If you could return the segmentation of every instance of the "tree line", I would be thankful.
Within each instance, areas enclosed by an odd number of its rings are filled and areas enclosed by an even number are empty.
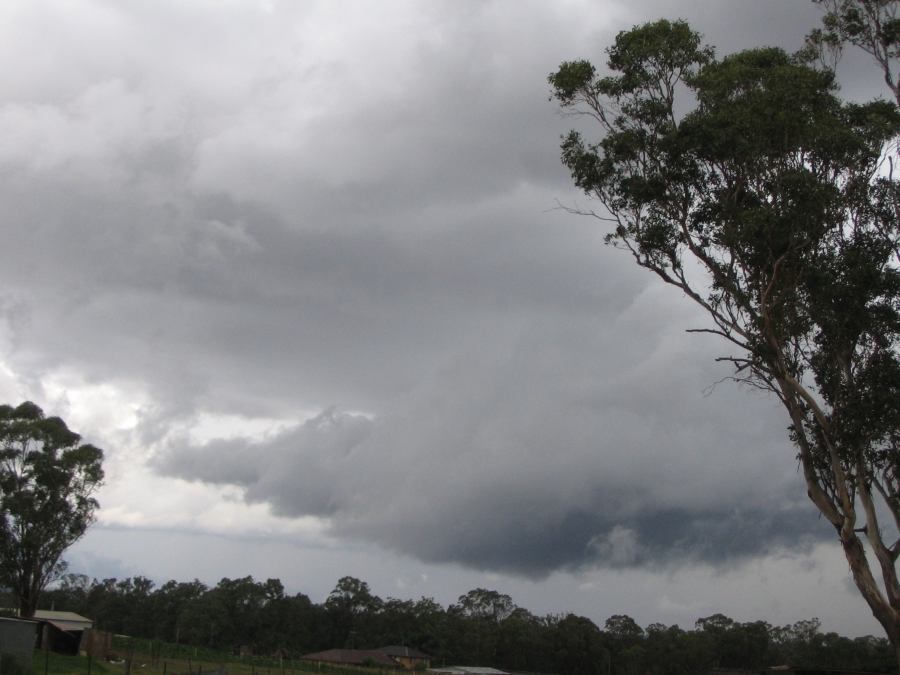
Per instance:
[[[655,622],[643,628],[628,615],[613,615],[600,627],[588,618],[571,614],[535,615],[498,590],[473,589],[445,608],[431,598],[410,599],[381,598],[372,593],[367,583],[352,577],[341,578],[324,603],[314,603],[305,593],[288,594],[279,579],[224,578],[212,587],[197,580],[186,582],[170,581],[158,586],[145,577],[99,580],[68,573],[56,587],[45,592],[45,606],[76,612],[93,619],[97,628],[118,634],[233,652],[248,648],[256,655],[282,655],[293,659],[311,652],[334,648],[374,648],[399,643],[431,654],[433,665],[482,665],[509,670],[581,675],[632,674],[674,675],[703,673],[714,667],[759,668],[784,664],[807,667],[837,667],[875,672],[894,672],[894,652],[886,639],[873,637],[847,638],[832,632],[822,632],[817,618],[779,627],[763,621],[739,622],[719,613],[699,619],[690,630]]]

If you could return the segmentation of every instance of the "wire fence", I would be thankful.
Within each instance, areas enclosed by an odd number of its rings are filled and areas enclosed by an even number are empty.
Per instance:
[[[399,675],[410,672],[402,669],[379,669],[375,667],[340,666],[291,658],[240,654],[229,654],[205,648],[114,635],[108,651],[101,653],[60,654],[46,648],[27,652],[27,658],[16,658],[4,653],[0,643],[0,675],[313,675]]]

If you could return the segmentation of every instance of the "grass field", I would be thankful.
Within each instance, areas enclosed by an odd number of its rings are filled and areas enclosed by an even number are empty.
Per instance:
[[[320,667],[307,662],[263,657],[241,657],[206,649],[117,636],[113,643],[113,653],[118,657],[111,661],[89,658],[85,656],[70,656],[35,650],[33,664],[33,675],[215,675],[222,673],[230,675],[297,675],[301,673],[323,675],[360,675],[364,673],[383,675],[394,671],[380,671],[376,669]],[[7,675],[5,669],[0,675]]]

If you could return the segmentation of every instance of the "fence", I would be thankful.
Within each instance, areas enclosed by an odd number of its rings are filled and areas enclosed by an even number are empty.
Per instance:
[[[78,656],[58,654],[47,650],[32,651],[34,637],[29,644],[28,656],[33,658],[25,669],[12,671],[11,662],[0,661],[0,675],[362,675],[400,675],[400,671],[334,666],[281,657],[242,656],[225,654],[206,649],[163,643],[157,641],[112,636],[112,649],[103,656],[84,651]]]

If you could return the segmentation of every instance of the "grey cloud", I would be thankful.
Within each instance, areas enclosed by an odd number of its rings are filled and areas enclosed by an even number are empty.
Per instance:
[[[184,478],[225,484],[229,447],[239,465],[252,458],[258,477],[240,483],[248,501],[268,503],[280,516],[325,515],[337,536],[366,539],[429,562],[451,561],[478,568],[540,576],[556,569],[597,565],[658,567],[702,561],[721,563],[779,548],[804,548],[828,531],[816,523],[812,507],[798,498],[801,488],[780,418],[767,402],[750,393],[722,387],[705,399],[701,390],[716,379],[705,348],[679,336],[681,321],[669,329],[657,322],[657,335],[630,333],[632,344],[612,346],[598,321],[564,326],[532,326],[505,345],[490,344],[457,358],[372,421],[331,413],[264,442],[232,441],[196,448],[176,446],[160,461],[159,469]],[[619,321],[638,325],[667,314],[652,295]]]
[[[36,385],[59,370],[77,372],[86,382],[137,385],[150,401],[137,413],[148,446],[204,413],[284,418],[332,406],[372,416],[333,414],[261,441],[219,440],[198,448],[172,439],[155,466],[170,475],[242,488],[248,501],[268,503],[277,514],[325,516],[337,537],[369,541],[425,559],[534,574],[581,565],[651,565],[694,557],[719,561],[801,542],[801,532],[819,533],[796,476],[782,418],[769,402],[725,384],[705,399],[701,392],[726,374],[709,364],[719,345],[685,336],[682,329],[703,321],[676,295],[649,282],[626,257],[603,247],[599,223],[553,211],[556,201],[579,203],[557,158],[559,135],[570,126],[547,100],[546,75],[566,58],[599,59],[617,29],[664,14],[691,18],[721,50],[772,41],[795,47],[818,16],[811,3],[684,2],[673,3],[573,3],[560,10],[540,2],[397,4],[388,13],[362,2],[340,17],[325,3],[273,3],[273,13],[250,3],[219,11],[183,3],[86,3],[81,21],[32,2],[0,32],[0,49],[32,53],[27,36],[49,31],[47,62],[31,58],[0,84],[0,201],[5,213],[0,265],[3,360],[14,372]]]
[[[339,507],[333,487],[344,472],[353,470],[354,452],[371,431],[371,420],[359,415],[339,415],[330,409],[292,430],[261,443],[249,444],[244,440],[223,440],[213,441],[194,451],[171,453],[157,458],[156,465],[161,472],[211,483],[228,484],[244,487],[248,501],[269,501],[276,512],[292,515],[332,515]]]

